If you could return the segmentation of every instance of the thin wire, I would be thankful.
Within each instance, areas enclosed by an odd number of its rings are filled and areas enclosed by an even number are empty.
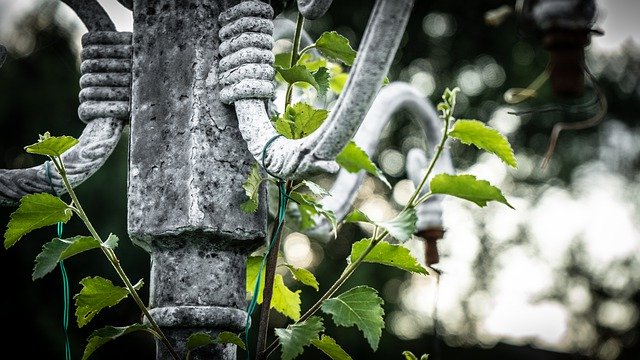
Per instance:
[[[245,324],[245,342],[247,350],[247,359],[251,359],[250,355],[249,336],[251,325],[251,317],[257,306],[258,299],[263,270],[264,270],[268,256],[276,242],[276,239],[281,230],[286,214],[287,201],[289,197],[286,190],[285,181],[269,171],[265,165],[265,157],[267,148],[281,135],[277,135],[266,142],[262,152],[262,165],[266,172],[278,180],[277,184],[279,193],[279,204],[277,218],[277,226],[273,233],[265,254],[263,255],[254,286],[253,295],[247,310],[247,318]]]
[[[65,338],[65,356],[66,360],[71,360],[71,353],[70,342],[68,332],[69,306],[69,285],[68,276],[62,259],[59,263],[62,277],[63,287],[63,326]],[[47,178],[48,178],[52,193],[56,196],[58,195],[54,187],[50,169],[50,161],[45,162]],[[57,222],[57,235],[60,240],[63,235],[63,222]]]

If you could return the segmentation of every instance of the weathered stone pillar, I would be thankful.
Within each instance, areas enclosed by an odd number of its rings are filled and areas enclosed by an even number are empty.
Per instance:
[[[219,102],[218,69],[218,13],[237,3],[209,0],[176,1],[172,0],[134,0],[132,108],[128,189],[128,228],[131,239],[151,253],[150,304],[151,312],[180,354],[184,354],[187,336],[194,331],[207,331],[214,337],[221,331],[241,332],[245,321],[245,263],[247,254],[265,240],[266,210],[250,215],[241,211],[239,204],[245,200],[242,184],[253,160],[239,132],[234,109]],[[196,354],[195,358],[222,359],[236,359],[235,345],[219,345]],[[158,359],[170,359],[162,344],[158,343]]]

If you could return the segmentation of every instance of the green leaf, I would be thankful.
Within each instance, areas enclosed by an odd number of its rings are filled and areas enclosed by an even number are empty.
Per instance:
[[[422,274],[428,274],[427,270],[421,265],[405,246],[393,244],[381,241],[369,252],[363,260],[364,262],[375,263],[391,266],[410,272]],[[367,238],[354,243],[352,249],[349,259],[349,263],[360,257],[367,247],[371,244],[372,240]]]
[[[55,269],[58,263],[59,262],[82,252],[100,247],[100,242],[92,237],[88,236],[77,236],[67,239],[62,239],[56,238],[51,241],[43,245],[43,249],[37,256],[35,260],[35,266],[33,271],[32,278],[34,280],[41,278],[48,273]]]
[[[328,71],[326,67],[321,67],[312,73],[315,80],[318,85],[317,90],[319,95],[325,95],[329,87],[329,82],[330,76]]]
[[[315,277],[313,273],[306,269],[296,267],[290,264],[284,264],[290,271],[294,278],[298,281],[313,288],[317,291],[319,290],[319,284]]]
[[[486,206],[488,201],[497,201],[506,205],[513,209],[506,199],[503,195],[500,189],[491,185],[488,181],[482,180],[478,180],[474,175],[460,175],[438,174],[430,181],[430,189],[433,194],[443,194],[450,195],[470,201],[481,207]]]
[[[394,218],[388,221],[378,221],[373,223],[383,228],[388,231],[389,235],[401,242],[405,242],[411,239],[416,230],[417,216],[414,207],[410,207],[403,210]]]
[[[337,220],[335,215],[332,211],[324,209],[322,205],[315,200],[312,196],[294,191],[289,195],[297,205],[300,213],[300,229],[305,230],[314,227],[316,224],[314,220],[314,216],[319,214],[327,219],[330,223],[334,231],[337,229]]]
[[[316,48],[325,56],[331,60],[339,61],[349,66],[353,65],[357,52],[351,47],[348,39],[334,31],[329,32],[325,32],[320,36],[316,42]]]
[[[113,249],[117,248],[119,239],[116,235],[110,233],[107,239],[102,245],[105,247],[113,250]]]
[[[204,332],[195,332],[188,336],[187,343],[187,350],[190,352],[195,349],[201,347],[210,345],[214,343],[213,338],[208,334]]]
[[[299,139],[307,136],[319,128],[328,116],[328,111],[321,109],[317,109],[307,104],[301,102],[295,103],[297,104],[287,106],[284,114],[276,119],[273,125],[278,133],[290,139]]]
[[[122,327],[115,327],[109,326],[96,330],[89,336],[88,341],[83,354],[82,360],[86,360],[100,347],[106,343],[127,334],[138,331],[147,331],[157,338],[161,338],[149,325],[139,324],[140,323]]]
[[[320,56],[316,57],[309,52],[305,52],[298,60],[296,64],[302,64],[310,71],[314,72],[318,70],[322,67],[327,67],[328,63],[326,58]]]
[[[339,326],[349,326],[356,325],[363,333],[365,337],[374,351],[377,349],[384,325],[383,317],[384,313],[382,306],[384,302],[378,295],[376,290],[367,286],[357,286],[336,297],[325,300],[321,307],[322,311],[328,314],[332,315],[334,322]]]
[[[299,320],[301,315],[301,309],[300,290],[293,292],[285,285],[282,275],[276,273],[274,280],[273,294],[271,304],[271,308],[290,318],[295,321]]]
[[[76,316],[79,328],[85,325],[99,312],[106,307],[112,307],[128,296],[129,292],[126,288],[113,285],[110,280],[95,276],[97,277],[86,277],[79,282],[83,287],[79,294],[74,295],[76,310]],[[142,279],[133,287],[137,290],[143,285]]]
[[[418,360],[418,358],[410,351],[403,351],[402,354],[404,356],[405,360]]]
[[[291,52],[286,52],[288,53],[280,53],[275,55],[274,67],[275,66],[279,66],[284,68],[288,68],[290,66],[291,56]]]
[[[329,82],[329,86],[332,91],[337,94],[341,93],[348,79],[348,74],[346,73],[340,73],[331,76]]]
[[[68,205],[57,197],[47,193],[38,193],[23,196],[20,200],[19,208],[11,214],[11,217],[4,235],[4,245],[6,249],[12,246],[24,236],[33,230],[61,222],[65,223],[70,219],[72,214],[68,207]]]
[[[221,332],[220,332],[215,340],[216,343],[224,344],[231,343],[229,344],[234,344],[240,347],[245,350],[246,350],[246,346],[244,342],[237,334],[227,331],[223,331]]]
[[[351,356],[344,351],[340,345],[338,345],[334,339],[327,335],[323,334],[320,339],[321,340],[315,339],[310,342],[317,348],[323,352],[333,360],[352,360]]]
[[[248,199],[240,205],[242,210],[247,213],[253,213],[257,210],[259,201],[259,194],[260,186],[262,179],[259,168],[259,164],[254,163],[247,178],[243,184],[243,188]]]
[[[303,65],[295,65],[295,66],[288,68],[278,66],[274,66],[277,71],[288,84],[294,84],[299,82],[303,82],[307,83],[311,85],[321,94],[321,88],[313,74]],[[326,93],[326,86],[324,90]]]
[[[70,136],[50,136],[48,131],[45,134],[40,136],[40,140],[36,143],[26,146],[25,148],[28,153],[43,155],[53,157],[57,157],[61,155],[79,142],[80,141]]]
[[[392,187],[381,171],[370,159],[366,152],[356,145],[352,139],[339,154],[336,158],[336,162],[347,171],[352,173],[356,173],[363,170],[377,177],[390,188]]]
[[[517,168],[517,162],[512,149],[507,139],[501,133],[479,121],[475,120],[457,120],[449,133],[450,136],[459,140],[463,143],[468,145],[472,144],[481,149],[494,154],[500,158],[505,163],[513,168]]]
[[[347,223],[362,222],[371,223],[371,221],[366,214],[364,214],[361,210],[357,209],[354,209],[345,217],[343,221]]]
[[[302,180],[301,184],[302,184],[308,188],[313,194],[320,197],[329,196],[330,194],[328,191],[319,185],[311,181],[307,180]]]
[[[291,360],[303,353],[304,347],[310,345],[312,341],[318,339],[319,333],[323,331],[324,327],[321,318],[317,316],[313,316],[305,321],[290,325],[285,329],[279,328],[275,329],[276,336],[277,336],[282,347],[282,360]]]
[[[251,256],[247,258],[246,275],[246,289],[247,293],[251,296],[256,296],[256,294],[253,294],[258,274],[262,261],[262,256]],[[265,283],[264,278],[262,275],[257,296],[258,296],[258,304],[262,303],[262,295]]]

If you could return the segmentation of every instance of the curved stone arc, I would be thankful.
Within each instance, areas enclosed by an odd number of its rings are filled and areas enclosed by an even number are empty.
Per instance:
[[[69,6],[78,16],[84,24],[88,31],[115,31],[116,29],[114,24],[111,20],[106,12],[98,2],[94,0],[60,0]]]
[[[382,131],[391,120],[394,114],[404,111],[408,112],[412,120],[419,124],[421,128],[428,145],[426,154],[420,149],[412,149],[407,157],[406,165],[408,176],[417,187],[423,172],[428,165],[427,158],[432,158],[435,154],[435,146],[439,143],[443,124],[431,102],[412,86],[403,82],[394,82],[381,89],[354,138],[355,143],[360,147],[371,157],[376,151]],[[338,223],[349,213],[366,172],[351,173],[341,168],[329,192],[330,196],[325,197],[321,202],[323,208],[335,212]],[[424,226],[436,225],[441,219],[441,197],[434,196],[417,207],[419,231]],[[330,240],[331,226],[324,217],[316,217],[317,226],[305,232],[310,237],[326,242]],[[444,149],[436,166],[438,170],[448,172],[454,171],[449,149]],[[425,194],[430,190],[426,186],[420,194]]]
[[[270,172],[282,178],[295,178],[318,170],[335,172],[338,168],[334,159],[356,132],[382,84],[397,50],[413,6],[413,0],[378,0],[375,5],[348,80],[330,116],[320,128],[308,137],[296,141],[278,137],[265,152],[264,163]],[[234,100],[240,131],[256,161],[262,162],[263,152],[266,143],[274,137],[278,135],[272,125],[265,109],[264,100],[255,98],[246,97]],[[250,81],[243,85],[248,88],[257,87]]]
[[[327,12],[333,1],[334,0],[297,0],[298,9],[300,12],[306,19],[313,20],[317,19],[321,17]]]
[[[62,159],[66,166],[67,175],[72,186],[75,187],[90,177],[104,164],[115,148],[118,143],[122,133],[124,125],[123,121],[110,118],[94,119],[84,128],[78,144],[62,155]],[[52,193],[52,183],[57,195],[66,193],[62,180],[51,161],[48,161],[40,165],[24,169],[0,169],[0,206],[14,206],[18,204],[22,196],[34,193]],[[51,177],[51,183],[47,172],[47,166]]]
[[[124,73],[130,72],[131,42],[131,34],[111,31],[94,31],[85,34],[82,39],[83,49],[80,84],[82,89],[80,95],[79,118],[88,123],[79,138],[79,143],[62,156],[71,186],[77,186],[94,174],[106,161],[119,142],[125,123],[129,116],[129,108],[130,88],[128,83],[112,83],[112,78],[117,78]],[[60,195],[66,192],[60,176],[51,162],[47,161],[41,165],[25,169],[0,169],[0,206],[15,206],[24,195],[43,192]],[[91,48],[96,50],[100,48],[116,50],[117,55],[112,54],[107,58],[99,51],[84,51]],[[86,79],[94,77],[100,81],[85,83]]]

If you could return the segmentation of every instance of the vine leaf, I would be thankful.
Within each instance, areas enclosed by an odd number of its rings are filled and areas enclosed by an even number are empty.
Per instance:
[[[6,249],[11,247],[25,235],[33,230],[61,222],[65,223],[71,218],[72,213],[67,204],[57,197],[47,193],[37,193],[23,196],[20,200],[19,208],[12,213],[4,235],[4,245]]]
[[[337,344],[335,340],[329,336],[323,334],[320,339],[314,339],[311,343],[317,348],[323,352],[333,360],[352,360],[352,358],[349,354],[345,352],[341,346]]]
[[[94,277],[86,277],[79,282],[83,287],[81,291],[74,296],[76,308],[75,314],[77,319],[78,326],[81,327],[89,323],[92,318],[103,309],[107,307],[112,307],[128,296],[129,292],[126,288],[113,285],[110,280],[98,276]],[[138,291],[144,283],[141,279],[134,287]]]
[[[330,75],[326,67],[322,66],[312,73],[314,78],[318,85],[318,94],[322,96],[325,95],[329,87]]]
[[[289,270],[295,279],[300,282],[314,288],[317,292],[319,289],[319,284],[315,277],[313,273],[306,269],[296,267],[290,264],[284,264]]]
[[[319,185],[311,181],[307,180],[302,180],[302,184],[308,188],[313,194],[320,197],[329,196],[330,194],[328,191]]]
[[[271,303],[271,308],[294,320],[299,320],[301,311],[300,306],[301,302],[300,297],[300,290],[293,292],[285,285],[282,275],[276,274],[274,279],[273,292]],[[254,289],[262,261],[262,256],[252,256],[247,259],[246,276],[246,291],[251,296],[257,296],[257,303],[262,305],[263,299],[263,292],[265,284],[265,277],[261,275],[258,295],[254,294]]]
[[[494,154],[500,158],[505,163],[513,168],[517,168],[517,162],[513,151],[506,137],[496,130],[477,120],[466,120],[462,119],[456,121],[453,127],[449,132],[449,136],[455,138],[468,145],[473,144],[478,148]]]
[[[119,238],[115,235],[110,233],[107,239],[102,245],[103,246],[110,249],[115,249],[118,245]]]
[[[273,124],[278,133],[290,139],[299,139],[307,136],[320,127],[327,117],[328,115],[328,111],[323,109],[317,109],[305,103],[299,102],[292,105],[288,105],[283,115],[277,118]]]
[[[258,209],[259,195],[260,185],[262,178],[260,172],[258,163],[254,163],[247,178],[243,184],[243,188],[248,199],[240,205],[242,210],[247,213],[253,213]]]
[[[196,332],[191,334],[190,334],[187,340],[187,351],[190,352],[198,348],[210,345],[214,343],[213,338],[208,334],[204,332]]]
[[[295,358],[303,352],[303,348],[311,344],[313,340],[317,340],[320,332],[324,331],[324,327],[321,318],[317,316],[313,316],[305,321],[290,325],[286,329],[280,328],[275,329],[276,336],[277,336],[282,347],[282,360],[290,360]]]
[[[513,209],[504,196],[500,189],[491,185],[487,180],[478,180],[474,175],[460,175],[438,174],[430,181],[430,189],[433,194],[441,194],[450,195],[470,201],[481,207],[486,206],[488,201],[497,201],[504,204]]]
[[[349,326],[356,325],[363,333],[365,337],[374,351],[377,349],[384,325],[383,317],[384,313],[382,306],[384,302],[378,295],[376,290],[367,286],[357,286],[347,291],[336,297],[325,300],[321,307],[322,311],[328,314],[332,315],[334,322],[339,326]]]
[[[405,360],[428,360],[428,354],[424,354],[419,358],[410,351],[403,351],[402,354],[403,355]]]
[[[262,303],[263,291],[265,284],[264,276],[261,276],[261,280],[258,289],[258,295],[254,294],[255,286],[256,281],[259,273],[262,261],[262,256],[251,256],[247,258],[246,271],[246,290],[249,296],[258,296],[257,300],[258,304]]]
[[[393,244],[381,241],[369,252],[363,260],[364,262],[375,263],[391,266],[413,273],[424,274],[428,274],[427,270],[421,265],[405,246]],[[364,251],[371,243],[372,239],[366,238],[352,244],[352,250],[349,259],[349,263],[360,257]]]
[[[32,275],[32,279],[35,280],[43,277],[50,272],[53,271],[59,262],[82,252],[100,247],[100,242],[94,238],[89,236],[77,236],[67,239],[54,238],[51,242],[44,244],[41,252],[36,256],[34,269]]]
[[[348,39],[334,31],[329,32],[324,32],[318,39],[315,44],[318,51],[331,60],[335,61],[339,61],[349,66],[352,66],[356,57],[357,53],[351,46]]]
[[[341,93],[348,79],[348,74],[346,73],[338,73],[332,75],[329,81],[329,86],[332,91],[337,94]]]
[[[38,142],[27,146],[25,146],[25,150],[29,153],[54,157],[60,156],[79,142],[80,141],[70,136],[51,136],[47,131],[44,135],[40,135],[40,138]]]
[[[387,221],[377,221],[373,223],[383,228],[389,233],[389,235],[401,242],[405,242],[411,239],[416,230],[417,216],[414,207],[408,207],[400,212],[395,218]]]
[[[321,87],[317,81],[315,76],[303,65],[296,65],[290,68],[286,68],[279,66],[274,66],[277,71],[287,83],[292,85],[299,82],[303,82],[309,84],[315,88],[319,94],[323,91],[326,92],[327,86]]]
[[[358,209],[354,209],[344,218],[344,222],[348,223],[361,222],[371,223],[371,221],[368,216]]]
[[[244,342],[237,334],[227,331],[224,331],[220,332],[215,340],[216,343],[225,344],[227,343],[234,344],[240,347],[245,350],[246,350],[246,346]]]
[[[390,184],[382,172],[371,160],[365,151],[358,147],[353,140],[350,140],[342,151],[338,155],[336,158],[336,162],[347,171],[353,173],[363,170],[379,178],[387,187],[391,188]]]
[[[161,337],[148,325],[138,323],[123,327],[106,326],[93,332],[88,338],[88,342],[84,350],[82,360],[86,360],[100,347],[106,343],[127,334],[138,331],[147,331],[157,338]]]
[[[300,229],[305,230],[314,227],[316,224],[314,220],[314,215],[320,215],[326,218],[332,226],[334,232],[336,231],[337,225],[337,220],[335,214],[329,210],[325,210],[321,204],[317,202],[314,197],[306,194],[302,194],[294,191],[290,194],[290,198],[297,204],[300,214]]]
[[[276,273],[273,286],[273,294],[271,302],[271,308],[290,318],[295,321],[300,320],[301,307],[300,290],[293,292],[285,285],[282,275]]]

